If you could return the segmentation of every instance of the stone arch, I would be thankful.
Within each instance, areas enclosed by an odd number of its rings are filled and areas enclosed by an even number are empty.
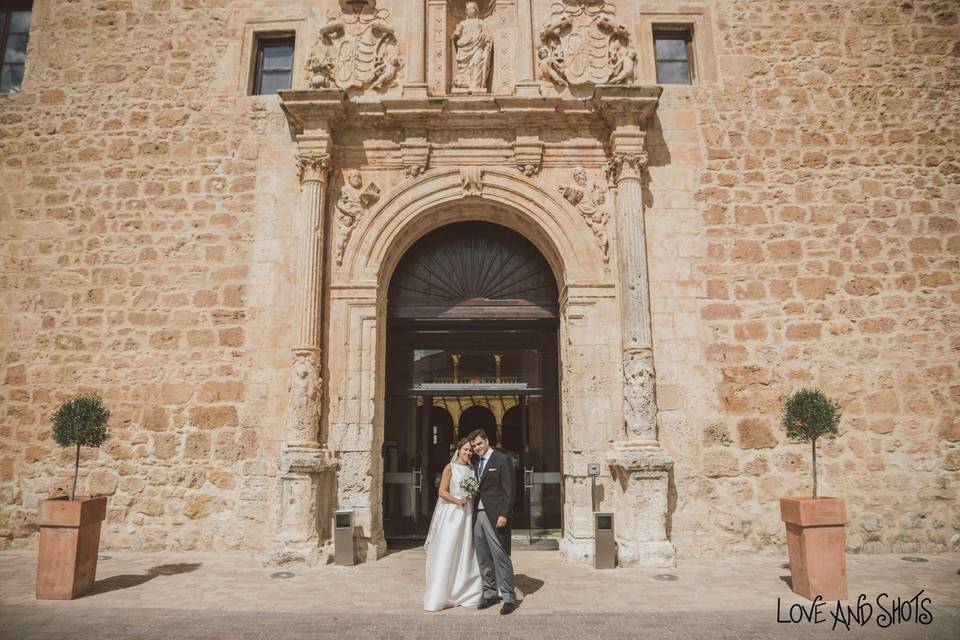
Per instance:
[[[363,219],[367,223],[355,231],[345,250],[343,266],[334,278],[340,282],[386,285],[398,261],[415,241],[430,231],[455,221],[470,220],[486,220],[511,228],[529,239],[546,258],[561,289],[572,284],[595,284],[609,280],[600,251],[587,224],[575,209],[534,182],[510,172],[484,168],[482,192],[479,196],[464,196],[460,172],[456,170],[433,171],[418,180],[398,186],[384,194],[377,207],[367,212]]]

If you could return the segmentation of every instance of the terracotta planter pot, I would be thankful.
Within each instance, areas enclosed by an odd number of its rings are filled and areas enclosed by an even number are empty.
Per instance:
[[[811,600],[819,595],[828,600],[847,599],[847,580],[845,564],[845,537],[844,526],[846,522],[845,504],[842,498],[830,497],[785,497],[780,499],[781,518],[786,526],[792,584],[793,591]]]
[[[95,580],[101,525],[105,518],[107,497],[92,498],[78,497],[72,501],[64,497],[40,501],[38,522],[40,533],[36,593],[37,599],[73,599],[89,591]]]

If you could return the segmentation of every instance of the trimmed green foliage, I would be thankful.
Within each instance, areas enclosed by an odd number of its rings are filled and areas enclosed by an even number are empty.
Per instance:
[[[835,437],[841,417],[839,405],[830,399],[819,389],[804,389],[795,393],[785,402],[780,422],[786,430],[789,438],[796,441],[811,443],[813,475],[813,497],[817,498],[816,451],[816,441],[820,436]]]
[[[53,416],[53,440],[62,447],[76,446],[75,472],[70,497],[72,501],[75,497],[79,463],[80,446],[99,447],[108,439],[107,424],[111,413],[103,404],[100,395],[92,395],[79,395],[61,404]]]

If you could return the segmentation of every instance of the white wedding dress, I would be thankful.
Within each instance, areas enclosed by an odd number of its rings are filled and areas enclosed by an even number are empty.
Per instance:
[[[462,506],[451,503],[439,497],[424,546],[426,553],[426,586],[423,599],[423,608],[427,611],[439,611],[451,606],[475,606],[481,601],[482,583],[473,538],[473,506],[471,498]],[[459,486],[465,478],[473,476],[473,471],[471,467],[451,462],[450,493],[458,497],[469,497]]]

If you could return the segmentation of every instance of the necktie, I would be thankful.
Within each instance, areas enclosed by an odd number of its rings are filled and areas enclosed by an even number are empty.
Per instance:
[[[479,464],[478,471],[478,476],[482,477],[484,467],[486,459],[481,457]]]

